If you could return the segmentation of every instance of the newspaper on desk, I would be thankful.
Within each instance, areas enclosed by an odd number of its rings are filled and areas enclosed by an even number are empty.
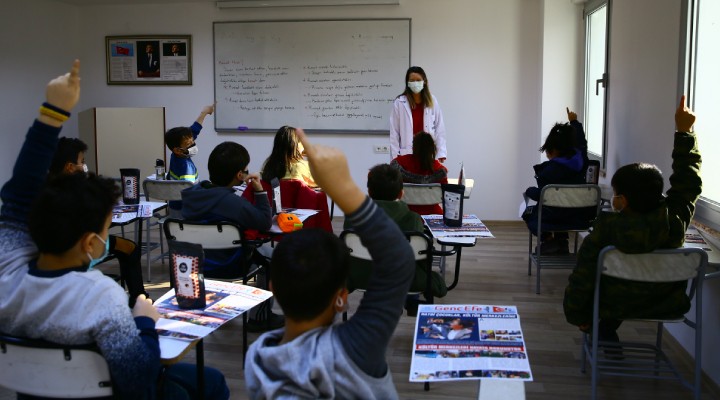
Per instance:
[[[415,334],[409,381],[414,382],[490,379],[516,379],[526,381],[532,381],[532,375],[518,313],[515,306],[481,305],[451,305],[432,304],[420,305],[415,327]]]
[[[174,288],[170,290],[156,301],[155,305],[161,317],[155,325],[159,335],[178,339],[191,341],[205,337],[225,323],[242,314],[257,305],[272,297],[272,292],[254,287],[235,283],[211,280],[205,280],[206,300],[206,309],[181,309],[177,303]]]
[[[426,225],[429,229],[434,238],[451,237],[471,237],[492,238],[494,237],[490,231],[475,214],[467,214],[463,215],[462,226],[456,227],[449,227],[444,224],[442,215],[434,214],[429,215],[421,215]]]
[[[117,205],[113,208],[112,217],[112,222],[118,224],[126,223],[137,218],[150,218],[153,212],[153,208],[151,204],[144,204],[139,204],[129,205],[121,204]]]

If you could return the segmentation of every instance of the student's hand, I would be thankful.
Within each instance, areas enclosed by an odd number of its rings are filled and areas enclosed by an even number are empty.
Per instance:
[[[365,195],[352,179],[350,175],[348,164],[345,156],[340,150],[335,148],[311,143],[301,128],[296,128],[296,133],[303,145],[307,155],[312,175],[315,181],[338,205],[343,212],[347,214],[351,213],[358,209],[365,199]]]
[[[568,120],[569,122],[576,121],[577,119],[577,114],[573,111],[569,110],[569,109],[567,106],[566,109]]]
[[[73,64],[69,72],[50,81],[46,88],[46,102],[63,110],[70,112],[75,106],[79,100],[80,92],[80,78],[79,74],[80,66],[80,61],[76,59]],[[63,122],[42,114],[37,118],[42,122],[52,126],[61,126]]]
[[[681,98],[681,99],[675,114],[676,130],[679,132],[691,132],[696,118],[695,114],[685,105],[685,94]]]
[[[263,191],[264,189],[261,183],[261,178],[259,174],[257,173],[246,174],[245,180],[246,184],[253,187],[254,191],[259,192],[259,191]]]
[[[214,112],[216,103],[213,103],[213,104],[203,107],[202,111],[200,111],[204,114],[208,115],[212,115]]]
[[[144,294],[140,294],[137,298],[134,306],[132,312],[133,317],[145,316],[151,318],[156,322],[161,317],[157,310],[152,304],[151,299],[146,298]]]

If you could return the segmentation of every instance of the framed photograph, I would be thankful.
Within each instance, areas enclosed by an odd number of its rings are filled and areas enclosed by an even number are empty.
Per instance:
[[[192,85],[191,35],[164,35],[162,36],[106,36],[106,72],[108,85]]]

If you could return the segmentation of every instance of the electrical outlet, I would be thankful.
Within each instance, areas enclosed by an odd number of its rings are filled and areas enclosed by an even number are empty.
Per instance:
[[[379,154],[388,154],[390,153],[390,149],[389,145],[375,145],[374,148],[374,153]]]

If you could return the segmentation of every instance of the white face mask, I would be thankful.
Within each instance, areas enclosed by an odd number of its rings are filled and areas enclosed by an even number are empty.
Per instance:
[[[198,153],[198,148],[196,144],[193,144],[192,146],[185,150],[187,151],[187,156],[190,158],[194,156]]]
[[[407,83],[408,88],[414,93],[419,93],[423,90],[424,86],[424,81],[411,81]]]

